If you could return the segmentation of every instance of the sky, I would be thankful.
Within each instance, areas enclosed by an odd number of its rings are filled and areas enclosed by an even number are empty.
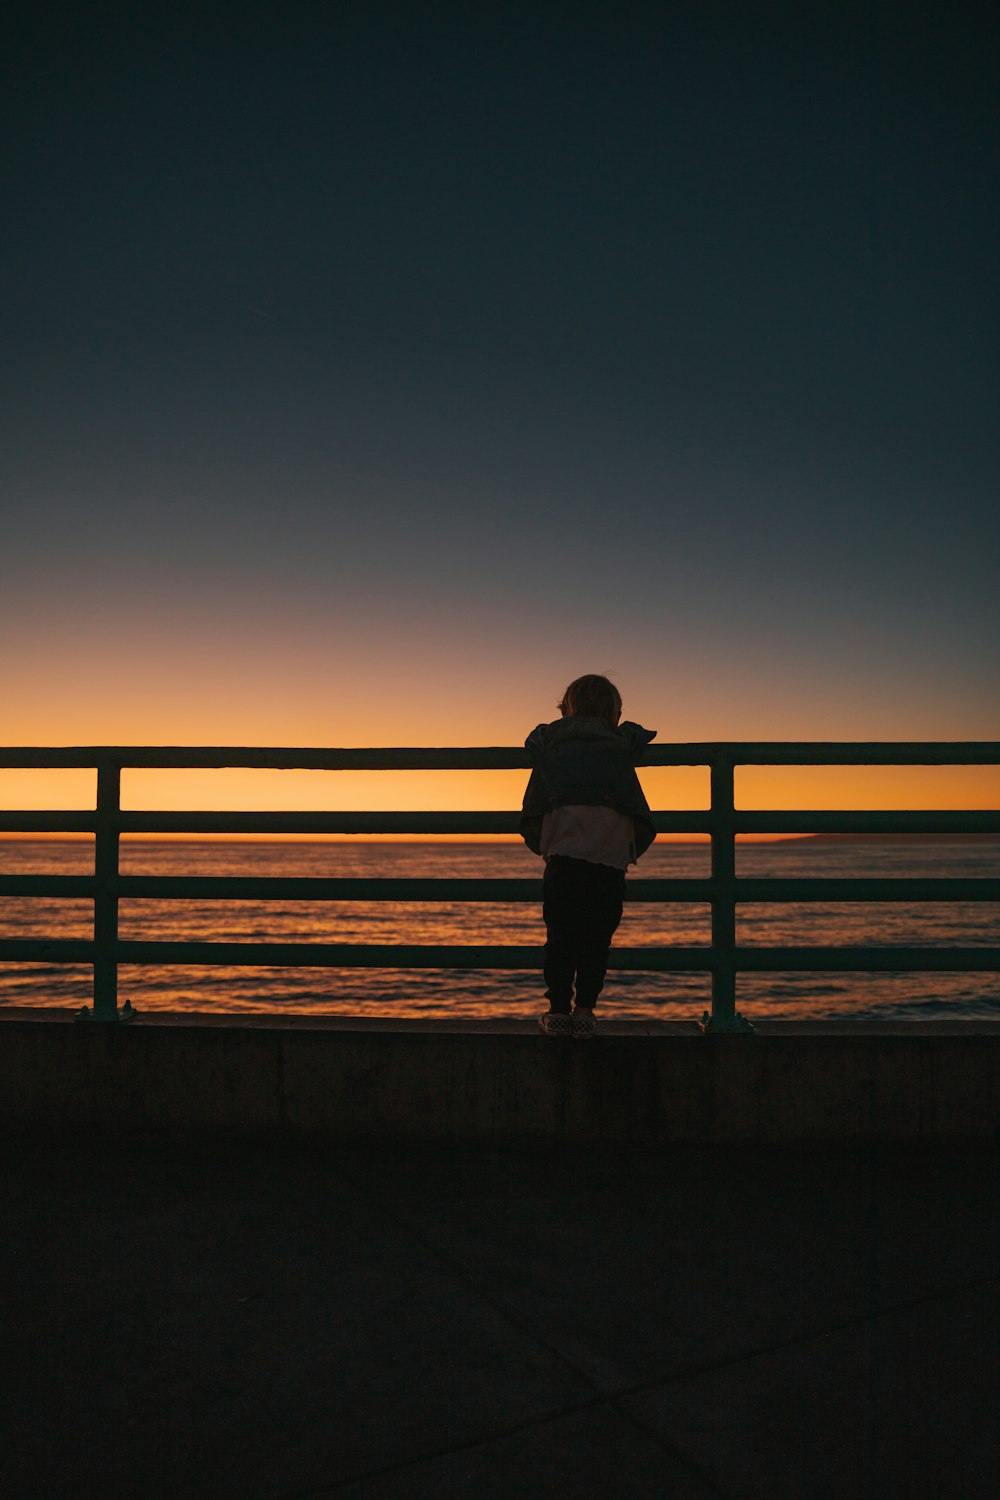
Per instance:
[[[0,740],[6,744],[511,745],[548,718],[571,677],[605,671],[660,739],[1000,739],[998,555],[998,35],[993,5],[864,0],[440,3],[14,3],[3,16],[3,441],[0,445]]]

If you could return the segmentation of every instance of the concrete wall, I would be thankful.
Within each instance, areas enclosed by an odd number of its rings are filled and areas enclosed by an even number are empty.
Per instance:
[[[763,1024],[753,1036],[704,1036],[693,1023],[607,1023],[593,1042],[549,1041],[528,1022],[352,1022],[150,1016],[112,1027],[74,1022],[68,1012],[20,1011],[0,1018],[0,1120],[7,1127],[175,1131],[233,1135],[317,1135],[340,1140],[410,1139],[502,1142],[615,1140],[634,1143],[997,1139],[1000,1122],[1000,1025],[973,1021],[943,1025]]]

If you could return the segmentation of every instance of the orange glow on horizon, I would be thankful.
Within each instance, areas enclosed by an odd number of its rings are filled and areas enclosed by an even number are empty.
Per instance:
[[[122,808],[132,810],[388,811],[519,810],[528,770],[325,771],[230,768],[217,770],[125,769],[122,776]],[[1000,807],[1000,767],[745,766],[736,768],[736,804],[739,809],[772,808],[777,809],[910,808],[979,809]],[[0,769],[0,809],[94,809],[97,777],[93,769]],[[696,767],[639,767],[639,776],[651,806],[658,810],[697,810],[709,807],[708,768]]]

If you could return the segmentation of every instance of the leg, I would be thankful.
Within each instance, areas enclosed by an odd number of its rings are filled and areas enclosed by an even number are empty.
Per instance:
[[[580,919],[577,931],[576,965],[576,1010],[592,1011],[603,987],[611,941],[623,915],[624,872],[605,866],[593,865],[588,867],[578,908]]]
[[[544,965],[543,972],[546,984],[546,994],[552,1013],[569,1014],[572,1000],[575,965],[574,943],[576,907],[575,895],[564,864],[557,859],[547,862],[543,885],[543,912],[547,933],[544,951]]]

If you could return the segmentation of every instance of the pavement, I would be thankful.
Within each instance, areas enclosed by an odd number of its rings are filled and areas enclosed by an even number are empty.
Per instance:
[[[1000,1474],[996,1429],[1000,1308],[997,1152],[985,1147],[580,1149],[373,1148],[156,1139],[7,1138],[0,1146],[5,1364],[0,1470],[7,1500],[238,1497],[242,1500],[586,1499],[623,1496],[643,1500],[997,1500]]]

